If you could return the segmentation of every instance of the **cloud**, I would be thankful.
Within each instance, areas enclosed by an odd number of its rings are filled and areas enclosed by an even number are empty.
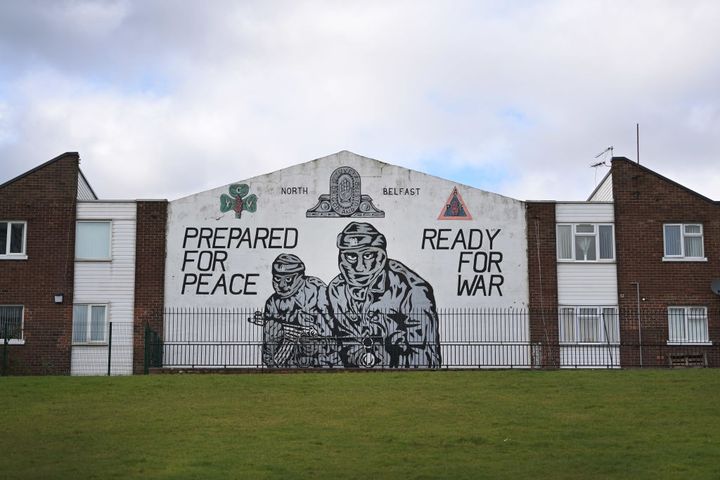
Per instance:
[[[720,198],[715,170],[720,151],[720,64],[714,48],[720,41],[720,5],[715,2],[577,2],[562,0],[541,2],[290,2],[214,2],[207,4],[154,1],[5,3],[0,6],[0,52],[6,60],[0,68],[0,150],[9,178],[66,150],[80,151],[83,169],[99,195],[118,198],[178,197],[343,150],[426,171],[520,199],[584,199],[594,188],[593,156],[612,144],[616,155],[635,156],[635,122],[641,124],[641,158],[646,165],[713,198]]]

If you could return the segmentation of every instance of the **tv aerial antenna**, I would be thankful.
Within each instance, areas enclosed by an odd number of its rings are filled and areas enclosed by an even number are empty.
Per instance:
[[[589,167],[594,168],[595,174],[594,172],[595,178],[595,186],[597,186],[597,169],[604,166],[609,168],[611,165],[607,161],[605,157],[601,161],[591,164]],[[604,156],[609,153],[611,160],[613,156],[614,146],[610,146],[598,154],[594,156],[594,160]]]

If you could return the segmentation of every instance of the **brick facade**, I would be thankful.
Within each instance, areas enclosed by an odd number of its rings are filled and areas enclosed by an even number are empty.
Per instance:
[[[720,340],[720,297],[712,293],[710,287],[712,279],[720,277],[720,203],[708,199],[652,171],[625,158],[614,158],[612,164],[612,171],[616,234],[619,304],[621,311],[621,338],[623,342],[637,342],[638,337],[637,298],[635,282],[639,283],[642,343],[657,345],[644,348],[643,361],[644,366],[667,366],[669,353],[701,352],[704,347],[666,346],[668,338],[668,306],[706,306],[708,311],[709,339],[716,346]],[[704,251],[707,261],[663,261],[664,250],[663,227],[665,223],[702,223],[704,231]],[[623,365],[638,365],[638,349],[623,349],[621,361]],[[711,366],[720,366],[717,348],[705,348]]]
[[[164,283],[166,244],[167,201],[137,201],[137,210],[135,292],[133,354],[133,370],[135,374],[143,373],[144,367],[144,352],[145,330],[146,324],[162,337],[163,327]]]
[[[70,374],[74,254],[77,186],[79,169],[79,157],[77,153],[65,153],[15,179],[0,186],[0,220],[15,220],[26,221],[26,260],[0,260],[0,305],[24,305],[24,345],[10,345],[9,350],[9,374]],[[58,306],[54,302],[54,294],[64,294],[64,302]]]
[[[720,367],[720,299],[709,289],[712,280],[720,277],[720,202],[711,200],[625,158],[614,158],[612,164],[618,296],[620,319],[621,366],[640,365],[639,337],[642,332],[642,365],[647,366],[667,366],[670,354],[706,354],[710,365]],[[79,162],[78,153],[66,153],[0,186],[0,220],[26,221],[27,259],[19,260],[0,259],[0,305],[24,305],[24,344],[9,346],[9,374],[69,374],[71,358],[75,231]],[[556,245],[556,203],[551,201],[526,202],[529,321],[534,366],[553,367],[560,366],[558,308],[558,279]],[[133,358],[133,373],[143,373],[146,325],[162,336],[163,320],[168,201],[137,201]],[[714,346],[668,345],[668,306],[702,306],[708,309],[709,339]],[[667,223],[702,223],[705,261],[664,261],[663,226]],[[60,292],[65,296],[63,304],[55,305],[52,298]],[[639,303],[635,290],[638,284],[640,297]]]
[[[556,253],[556,210],[554,202],[528,202],[526,211],[527,231],[530,332],[531,343],[543,345],[541,357],[532,359],[534,364],[540,363],[545,366],[558,366],[559,362],[557,305],[558,299]]]

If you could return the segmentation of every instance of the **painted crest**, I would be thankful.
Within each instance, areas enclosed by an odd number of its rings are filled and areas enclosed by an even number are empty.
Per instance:
[[[451,193],[441,211],[438,220],[472,220],[472,216],[469,211],[465,203],[457,189],[457,187],[454,187]]]
[[[330,207],[340,216],[349,216],[358,210],[361,202],[361,180],[358,172],[350,167],[340,167],[331,174],[330,181]]]
[[[371,196],[361,193],[361,177],[356,170],[348,166],[343,166],[334,170],[330,176],[329,189],[330,193],[320,195],[317,204],[306,212],[307,218],[322,217],[330,218],[335,217],[385,217],[384,212],[378,209],[373,205]]]
[[[240,218],[243,211],[254,213],[257,209],[257,196],[254,194],[249,194],[249,186],[246,184],[232,184],[229,188],[229,194],[222,194],[220,198],[220,211],[224,213],[234,210],[236,218]]]

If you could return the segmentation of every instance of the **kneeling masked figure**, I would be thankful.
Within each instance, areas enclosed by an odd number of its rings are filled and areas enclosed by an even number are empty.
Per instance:
[[[305,265],[297,256],[289,254],[280,254],[272,264],[274,294],[267,300],[263,313],[257,312],[252,322],[263,326],[263,345],[262,356],[264,365],[275,368],[335,366],[339,364],[335,340],[330,337],[332,333],[327,314],[326,285],[318,278],[305,275]]]

